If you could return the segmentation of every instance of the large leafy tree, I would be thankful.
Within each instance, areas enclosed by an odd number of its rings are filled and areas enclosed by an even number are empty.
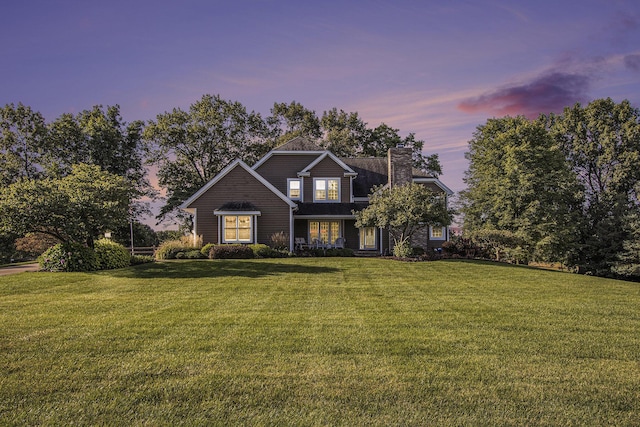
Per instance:
[[[432,154],[427,156],[423,154],[424,141],[416,139],[415,134],[411,133],[402,139],[399,133],[399,129],[395,129],[382,122],[380,125],[373,129],[367,129],[362,138],[359,149],[356,155],[360,157],[383,157],[387,155],[387,151],[391,148],[399,146],[403,146],[412,149],[413,167],[427,171],[437,177],[442,173],[442,168],[440,163],[438,154]]]
[[[624,242],[631,238],[632,228],[627,220],[629,213],[639,212],[638,184],[640,180],[640,112],[627,101],[616,103],[610,99],[598,99],[584,107],[579,104],[565,110],[562,116],[550,118],[550,128],[584,189],[582,201],[582,219],[579,224],[579,243],[574,262],[595,274],[608,275],[612,266],[616,264]]]
[[[46,142],[47,130],[44,118],[39,112],[35,112],[31,108],[20,103],[16,106],[12,104],[5,105],[0,111],[0,186],[6,186],[21,180],[40,177],[42,172],[41,158],[46,149]]]
[[[284,143],[298,136],[304,137],[312,141],[319,139],[322,135],[320,120],[318,118],[315,111],[307,109],[301,104],[293,100],[291,103],[275,103],[271,109],[271,115],[266,119],[269,129],[269,139],[271,148]]]
[[[510,233],[526,246],[531,255],[546,261],[565,261],[565,256],[571,247],[579,188],[562,152],[545,127],[543,121],[530,121],[523,117],[506,117],[490,120],[478,127],[469,144],[469,151],[466,156],[470,163],[464,179],[468,188],[461,193],[461,210],[464,215],[464,230],[472,234],[484,230]]]
[[[124,177],[138,188],[142,192],[147,192],[148,184],[145,179],[146,171],[143,160],[142,132],[144,123],[138,120],[128,124],[122,119],[119,105],[103,107],[99,105],[75,115],[65,113],[49,125],[49,135],[50,147],[47,167],[52,175],[62,176],[70,172],[72,165],[80,163],[97,165],[105,171]]]
[[[178,108],[170,112],[158,115],[155,121],[151,121],[144,130],[144,138],[148,145],[148,163],[158,168],[158,184],[166,190],[166,203],[161,209],[158,219],[162,220],[168,215],[173,214],[179,217],[178,206],[221,171],[228,163],[237,158],[251,164],[265,153],[265,141],[268,134],[266,124],[258,113],[248,112],[241,103],[223,100],[219,96],[205,95],[198,101],[191,105],[188,112]]]
[[[423,185],[414,183],[393,187],[380,187],[374,188],[370,196],[370,204],[364,209],[358,212],[353,211],[356,218],[356,227],[373,226],[388,229],[394,241],[395,246],[405,246],[418,231],[430,226],[447,226],[451,224],[453,213],[447,208],[446,199],[442,194],[437,193]]]
[[[357,112],[350,113],[334,108],[324,112],[320,122],[323,132],[323,139],[322,143],[325,148],[342,157],[356,157],[362,150],[362,142],[367,131],[366,124],[359,116]]]
[[[318,118],[316,112],[308,109],[298,102],[294,101],[288,104],[284,103],[275,103],[267,122],[270,130],[270,147],[279,145],[297,136],[302,136],[342,157],[383,157],[387,155],[388,149],[400,145],[413,148],[413,155],[414,167],[427,171],[437,176],[443,172],[437,154],[427,156],[423,155],[424,141],[416,139],[415,134],[411,133],[404,138],[400,136],[399,130],[382,123],[377,127],[372,129],[367,127],[367,123],[363,121],[357,112],[347,112],[334,108],[323,112],[322,117]]]
[[[107,230],[115,229],[128,221],[130,203],[134,193],[134,188],[128,180],[120,176],[109,173],[94,165],[79,164],[72,166],[69,174],[60,178],[29,179],[20,181],[0,189],[0,232],[23,236],[29,233],[43,233],[54,237],[64,242],[73,242],[85,244],[92,247],[94,240]]]
[[[615,274],[636,280],[640,280],[640,215],[636,212],[632,212],[626,218],[630,231],[630,235],[626,240],[622,242],[622,250],[618,255],[617,259],[614,263],[612,270]]]

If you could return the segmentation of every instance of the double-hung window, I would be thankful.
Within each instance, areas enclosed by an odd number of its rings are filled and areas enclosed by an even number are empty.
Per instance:
[[[302,198],[302,192],[301,179],[288,179],[288,187],[287,189],[288,193],[288,197],[292,200],[301,200]]]
[[[224,215],[222,223],[223,225],[223,243],[248,243],[252,242],[253,226],[252,216],[248,215]]]
[[[339,202],[340,198],[340,178],[314,178],[314,202]]]

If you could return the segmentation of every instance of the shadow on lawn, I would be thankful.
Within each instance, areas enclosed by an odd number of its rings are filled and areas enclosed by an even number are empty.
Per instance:
[[[117,271],[111,271],[110,275],[117,277],[142,278],[192,278],[215,277],[238,277],[255,278],[288,273],[317,274],[334,273],[341,270],[330,267],[305,266],[297,264],[290,264],[275,262],[259,262],[244,260],[230,260],[208,261],[201,260],[199,261],[159,262],[141,265],[136,267]]]

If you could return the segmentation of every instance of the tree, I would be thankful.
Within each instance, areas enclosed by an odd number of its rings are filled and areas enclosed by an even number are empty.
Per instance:
[[[373,226],[388,229],[396,246],[406,246],[415,233],[430,226],[448,226],[452,223],[453,212],[447,209],[445,197],[420,184],[411,183],[391,188],[381,186],[374,188],[370,196],[370,205],[358,212],[354,211],[356,219],[356,227],[362,227]]]
[[[399,133],[399,129],[395,129],[382,122],[379,126],[373,129],[367,129],[362,138],[357,156],[362,157],[382,157],[386,156],[389,149],[400,145],[405,147],[412,148],[413,152],[412,155],[414,167],[428,172],[437,177],[443,172],[440,164],[438,154],[433,154],[426,157],[423,153],[424,141],[415,139],[415,133],[410,133],[407,137],[402,138]]]
[[[132,185],[124,178],[101,170],[99,166],[79,164],[72,166],[70,175],[60,178],[46,178],[39,180],[32,179],[20,181],[0,190],[0,233],[12,233],[21,237],[29,233],[43,233],[54,237],[63,242],[72,242],[85,244],[91,248],[95,239],[100,237],[105,230],[112,230],[128,222],[130,201],[134,193]]]
[[[290,104],[282,103],[275,103],[271,110],[271,116],[267,118],[267,123],[269,127],[271,143],[270,148],[280,145],[296,137],[301,136],[313,141],[317,140],[322,137],[321,125],[315,111],[309,110],[296,101],[292,101]]]
[[[367,130],[366,125],[359,116],[357,112],[353,113],[347,113],[342,110],[339,111],[335,108],[324,112],[320,122],[321,124],[324,136],[322,144],[328,150],[341,157],[355,157],[362,151],[361,147]]]
[[[131,247],[131,231],[133,230],[133,241],[135,247],[150,247],[159,245],[159,241],[156,232],[148,225],[135,221],[131,224],[127,224],[113,230],[111,234],[114,241],[128,248]]]
[[[524,240],[523,247],[535,258],[546,261],[565,261],[566,255],[572,246],[573,226],[576,220],[576,210],[578,205],[579,186],[565,159],[564,155],[545,127],[543,121],[530,121],[521,116],[487,120],[486,124],[478,127],[469,144],[469,151],[466,155],[470,165],[463,178],[468,187],[460,194],[461,210],[464,215],[464,228],[466,233],[476,233],[482,230],[508,232]]]
[[[137,121],[130,123],[124,122],[120,114],[120,109],[118,105],[108,106],[105,110],[100,104],[75,116],[65,113],[49,125],[49,131],[50,149],[48,153],[47,168],[52,176],[62,176],[68,174],[71,170],[72,165],[82,163],[100,166],[103,170],[116,175],[122,176],[135,185],[141,193],[148,193],[149,185],[145,179],[146,171],[143,161],[143,153],[142,138],[143,122]]]
[[[627,222],[631,229],[630,235],[622,244],[622,250],[618,255],[617,259],[613,266],[612,271],[616,274],[628,278],[636,280],[640,280],[640,212],[636,211],[627,215]]]
[[[28,233],[28,234],[15,240],[15,246],[16,252],[25,256],[28,258],[33,259],[42,254],[44,251],[60,242],[60,241],[52,236],[42,233]]]
[[[45,150],[47,131],[43,116],[38,112],[34,112],[31,108],[20,103],[17,107],[12,104],[7,105],[0,110],[0,186],[6,186],[22,180],[36,178],[41,175],[40,159]]]
[[[579,246],[574,258],[575,263],[598,275],[608,275],[623,249],[623,242],[629,239],[632,231],[625,220],[627,213],[638,209],[638,184],[640,173],[640,112],[625,100],[618,104],[610,99],[600,99],[589,103],[585,108],[578,104],[571,108],[566,108],[562,116],[549,118],[549,126],[570,164],[584,190],[582,201],[582,219],[579,224]]]
[[[159,185],[167,190],[167,199],[158,216],[159,221],[172,213],[181,218],[182,214],[177,211],[178,206],[221,171],[231,161],[238,158],[249,164],[253,163],[264,154],[267,128],[260,115],[254,112],[248,113],[243,105],[237,102],[225,101],[218,96],[204,95],[202,99],[191,105],[188,112],[177,108],[170,112],[158,115],[156,120],[149,123],[144,132],[148,153],[148,163],[158,167],[158,177]]]
[[[526,244],[526,242],[523,238],[508,230],[485,229],[485,228],[472,233],[472,240],[481,248],[485,251],[495,253],[495,261],[500,261],[505,253],[516,251]]]

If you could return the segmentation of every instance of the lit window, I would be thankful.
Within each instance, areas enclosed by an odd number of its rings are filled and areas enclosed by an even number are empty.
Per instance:
[[[288,182],[288,197],[291,199],[296,200],[300,200],[301,198],[301,180],[299,179],[289,179]]]
[[[436,227],[431,229],[431,238],[436,239],[440,239],[444,238],[444,229],[441,227]]]
[[[365,227],[360,229],[360,249],[364,250],[369,249],[376,249],[376,231],[375,227]]]
[[[314,178],[314,201],[340,201],[340,179],[334,178]]]
[[[252,240],[252,217],[248,215],[225,215],[223,218],[223,243],[250,243]]]
[[[340,221],[309,221],[309,239],[311,243],[315,240],[323,244],[331,243],[329,244],[335,244],[336,239],[340,237]]]

